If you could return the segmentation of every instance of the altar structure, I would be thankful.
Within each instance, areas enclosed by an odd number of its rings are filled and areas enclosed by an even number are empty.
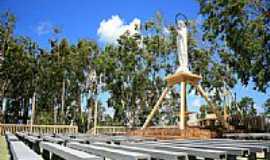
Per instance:
[[[165,79],[167,81],[167,85],[165,89],[163,91],[157,102],[148,116],[142,128],[140,129],[144,129],[147,128],[150,122],[157,111],[158,110],[161,103],[168,92],[172,87],[178,84],[182,85],[181,86],[180,103],[179,120],[180,120],[179,124],[179,128],[183,131],[186,127],[186,120],[187,106],[186,87],[187,83],[188,83],[195,87],[211,108],[216,109],[215,105],[209,100],[208,96],[203,89],[199,83],[202,78],[200,75],[194,74],[189,71],[188,64],[188,36],[187,25],[184,21],[180,20],[181,21],[177,21],[177,34],[178,32],[177,39],[177,49],[179,64],[180,64],[175,73],[172,75],[167,76]]]

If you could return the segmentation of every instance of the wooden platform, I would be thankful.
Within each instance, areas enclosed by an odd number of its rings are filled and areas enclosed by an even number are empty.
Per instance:
[[[178,72],[172,75],[167,76],[166,79],[166,80],[168,84],[168,86],[172,86],[178,83],[183,82],[188,82],[192,84],[198,84],[198,83],[202,78],[202,77],[196,74],[194,74],[190,72]]]
[[[128,135],[131,136],[150,137],[158,139],[164,139],[162,140],[169,139],[203,139],[216,138],[220,136],[218,133],[206,129],[194,128],[186,128],[185,130],[181,130],[178,128],[150,128],[152,127],[142,130],[140,129],[133,131],[128,132]]]

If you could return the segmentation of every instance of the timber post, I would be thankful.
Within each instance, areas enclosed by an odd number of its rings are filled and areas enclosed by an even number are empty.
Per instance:
[[[182,130],[186,129],[185,128],[186,120],[185,116],[186,110],[186,84],[185,82],[181,82],[181,92],[180,103],[180,107],[179,114],[180,124],[179,128]]]
[[[151,112],[148,116],[147,119],[144,124],[142,128],[143,129],[145,129],[148,125],[156,112],[158,109],[162,101],[167,94],[169,90],[169,87],[166,87],[163,92],[162,94],[155,105]]]

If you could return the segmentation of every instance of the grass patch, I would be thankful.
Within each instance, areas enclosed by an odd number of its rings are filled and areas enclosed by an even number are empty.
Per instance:
[[[0,153],[1,157],[0,155],[0,160],[9,160],[9,153],[6,141],[4,136],[0,136]]]

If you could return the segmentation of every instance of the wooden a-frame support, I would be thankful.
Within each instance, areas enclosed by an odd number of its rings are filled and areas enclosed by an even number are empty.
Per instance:
[[[200,79],[201,81],[201,76],[197,75],[187,72],[179,72],[181,73],[176,73],[173,75],[169,76],[166,78],[167,82],[167,87],[163,90],[162,94],[155,105],[151,112],[148,116],[142,128],[140,129],[146,129],[156,112],[158,110],[161,103],[171,87],[175,85],[180,83],[181,85],[181,96],[180,94],[181,99],[179,115],[180,119],[180,123],[179,128],[181,129],[185,129],[186,123],[185,112],[186,114],[186,84],[189,83],[197,89],[200,94],[206,101],[209,106],[215,110],[214,112],[218,113],[220,112],[216,112],[216,108],[214,104],[210,101],[208,96],[199,83]],[[217,115],[218,117],[221,115]]]

